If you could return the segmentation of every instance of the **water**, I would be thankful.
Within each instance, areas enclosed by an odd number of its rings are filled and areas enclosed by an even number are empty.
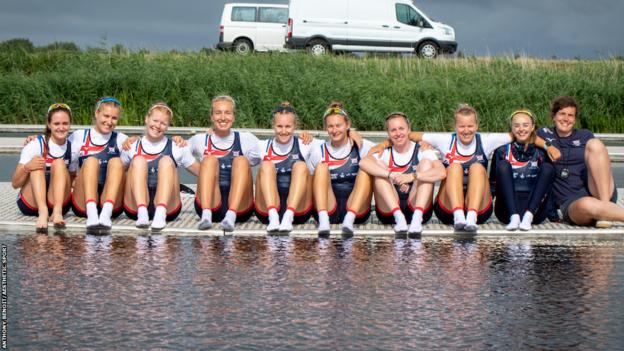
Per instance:
[[[480,349],[574,349],[609,350],[624,349],[624,244],[620,241],[560,241],[425,239],[323,239],[276,237],[245,237],[125,236],[4,235],[0,239],[8,248],[9,345],[10,349],[164,349],[254,350]]]

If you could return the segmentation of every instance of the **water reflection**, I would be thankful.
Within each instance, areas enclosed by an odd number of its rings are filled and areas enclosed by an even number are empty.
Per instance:
[[[334,239],[271,237],[85,236],[43,235],[4,236],[0,240],[8,246],[10,261],[10,346],[20,348],[109,348],[113,344],[122,349],[155,348],[258,349],[374,349],[459,348],[614,349],[624,347],[622,299],[624,295],[624,245],[620,242],[554,243],[516,240],[500,241],[469,239]]]

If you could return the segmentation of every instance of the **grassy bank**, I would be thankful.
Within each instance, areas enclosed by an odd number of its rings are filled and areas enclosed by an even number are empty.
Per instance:
[[[415,130],[445,131],[449,128],[453,109],[461,102],[471,103],[481,113],[481,130],[494,131],[507,130],[507,117],[515,108],[528,107],[537,113],[541,124],[547,123],[549,102],[556,96],[565,94],[577,97],[582,107],[581,125],[594,131],[624,133],[624,62],[620,60],[598,61],[562,61],[523,59],[452,59],[427,61],[410,58],[356,58],[348,56],[311,57],[305,54],[261,54],[243,57],[225,53],[172,53],[80,51],[54,50],[30,53],[18,50],[0,51],[0,123],[42,123],[46,107],[53,101],[69,102],[75,112],[75,123],[90,123],[94,101],[100,96],[113,95],[124,103],[125,111],[121,124],[139,125],[148,106],[154,101],[163,100],[169,103],[176,113],[174,126],[206,126],[211,96],[222,93],[232,94],[238,101],[238,127],[266,127],[270,126],[269,113],[279,101],[290,100],[298,110],[302,128],[322,129],[322,114],[329,100],[343,100],[357,128],[367,130],[383,129],[383,118],[390,111],[400,110],[412,117]]]

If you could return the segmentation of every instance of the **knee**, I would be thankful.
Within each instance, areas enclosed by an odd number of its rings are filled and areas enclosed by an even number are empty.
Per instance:
[[[424,172],[432,168],[433,168],[433,161],[432,161],[428,159],[424,159],[420,161],[419,162],[417,168],[418,171],[420,172]]]
[[[158,163],[158,166],[160,170],[169,169],[175,169],[175,165],[171,157],[167,156],[165,156],[161,158]]]
[[[596,138],[592,138],[587,142],[586,147],[585,154],[588,155],[595,155],[599,153],[606,153],[607,151],[606,147],[602,141]]]
[[[450,176],[454,174],[463,174],[463,168],[461,164],[457,163],[453,163],[449,165],[446,170],[448,175]]]
[[[486,169],[484,168],[482,164],[478,163],[474,162],[476,163],[471,164],[469,168],[469,173],[470,175],[475,174],[484,174],[486,173]]]
[[[233,159],[232,168],[233,168],[239,169],[239,167],[243,167],[248,169],[251,167],[247,158],[243,156],[238,156]]]
[[[214,170],[218,169],[219,163],[218,158],[212,155],[207,155],[209,156],[205,156],[200,165],[200,168],[204,170],[210,169],[214,169]]]
[[[108,161],[107,170],[111,169],[114,170],[122,170],[123,168],[123,163],[119,157],[114,157],[116,158],[112,158]]]
[[[546,179],[549,179],[554,178],[555,170],[553,165],[549,163],[543,163],[540,167],[540,175]]]
[[[319,163],[316,167],[314,174],[317,175],[317,174],[321,174],[328,173],[329,171],[329,167],[327,163]]]
[[[305,176],[308,171],[308,169],[306,163],[302,161],[298,161],[294,163],[292,169],[292,174],[298,176]]]
[[[137,171],[138,170],[146,170],[147,168],[147,161],[145,158],[141,157],[134,157],[131,162],[131,167],[132,165],[133,170]]]
[[[88,157],[83,163],[82,167],[83,167],[86,169],[90,169],[94,168],[95,169],[99,169],[100,164],[100,160],[95,157]]]
[[[273,174],[277,171],[276,170],[274,163],[270,161],[262,161],[260,167],[259,172],[261,172],[263,174]]]
[[[59,158],[54,160],[51,165],[51,169],[53,172],[56,171],[62,170],[67,167],[66,166],[65,163],[63,159]]]

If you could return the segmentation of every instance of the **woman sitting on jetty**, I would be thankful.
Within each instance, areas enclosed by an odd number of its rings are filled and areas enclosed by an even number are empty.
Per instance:
[[[73,185],[72,200],[72,208],[75,215],[87,218],[86,224],[87,228],[98,227],[111,228],[111,219],[120,215],[123,210],[123,202],[124,168],[120,158],[123,143],[128,138],[125,134],[115,131],[122,109],[121,103],[113,97],[103,97],[96,102],[94,123],[93,128],[75,131],[71,136],[73,152],[78,154],[79,171]]]
[[[297,115],[295,110],[289,102],[282,102],[272,113],[272,125],[275,133],[274,137],[267,140],[260,141],[259,150],[262,161],[256,179],[255,208],[257,217],[262,223],[267,224],[267,232],[273,232],[278,231],[287,233],[293,230],[293,224],[304,224],[310,217],[313,210],[312,187],[312,179],[306,163],[309,158],[312,146],[308,144],[313,140],[308,134],[300,138],[294,135],[297,124]]]
[[[562,157],[558,162],[554,163],[555,175],[552,194],[555,204],[559,207],[566,222],[579,225],[594,225],[600,228],[608,228],[612,226],[612,221],[624,221],[624,208],[617,205],[617,191],[612,172],[610,159],[605,145],[587,129],[578,129],[574,127],[580,111],[577,103],[572,97],[563,96],[554,100],[551,107],[551,117],[555,127],[540,128],[536,134],[561,150]]]
[[[432,199],[434,187],[434,183],[445,178],[446,174],[444,167],[433,150],[421,150],[419,145],[409,140],[409,135],[411,131],[410,122],[407,116],[400,112],[395,112],[388,115],[385,120],[385,127],[392,145],[382,152],[367,156],[360,163],[361,169],[375,178],[374,183],[375,207],[379,221],[384,224],[395,224],[394,229],[396,233],[418,234],[422,232],[422,223],[428,221],[432,215]],[[410,217],[410,224],[408,229],[406,217]]]
[[[494,212],[498,220],[507,225],[506,229],[512,231],[518,229],[526,231],[530,230],[533,224],[538,224],[546,220],[547,210],[547,198],[552,187],[554,173],[554,169],[551,163],[545,162],[547,158],[544,151],[536,147],[534,143],[536,138],[536,121],[533,113],[528,110],[518,110],[513,112],[510,118],[510,126],[514,141],[495,150],[490,167],[490,185],[492,194],[496,198]]]
[[[359,163],[374,144],[366,139],[359,145],[351,140],[350,135],[351,120],[342,103],[333,101],[323,115],[324,125],[329,137],[328,141],[314,147],[310,157],[309,165],[314,174],[313,181],[313,188],[314,200],[318,221],[318,233],[322,236],[328,235],[330,231],[330,224],[342,223],[342,230],[344,234],[353,234],[353,224],[366,222],[370,214],[370,206],[372,194],[372,180],[371,176],[360,170]]]
[[[252,133],[235,131],[231,129],[236,117],[236,105],[234,99],[227,95],[216,96],[212,101],[211,110],[212,134],[203,133],[193,136],[189,141],[194,155],[200,159],[201,165],[198,182],[195,203],[196,212],[200,216],[199,229],[204,230],[211,228],[213,221],[221,221],[221,228],[226,231],[233,231],[237,222],[245,222],[252,216],[254,207],[252,175],[251,168],[260,162],[258,146],[259,140]]]
[[[47,230],[50,215],[55,228],[61,229],[65,227],[63,217],[68,211],[70,207],[70,172],[74,173],[76,166],[75,162],[76,154],[72,159],[72,149],[71,144],[68,140],[72,114],[70,107],[62,103],[57,103],[48,107],[45,134],[36,137],[23,148],[12,179],[12,186],[20,189],[17,204],[22,214],[30,216],[38,216],[36,228],[39,233]]]
[[[136,220],[136,226],[140,228],[147,228],[151,219],[151,228],[158,230],[164,228],[167,222],[176,219],[181,210],[180,188],[178,174],[176,168],[182,166],[195,175],[199,174],[199,164],[192,155],[190,148],[186,147],[179,147],[164,135],[173,119],[173,111],[165,103],[159,102],[150,107],[145,118],[145,124],[146,128],[144,136],[134,142],[131,146],[129,151],[123,151],[122,158],[124,165],[129,166],[124,198],[124,209],[127,216],[132,219]]]

